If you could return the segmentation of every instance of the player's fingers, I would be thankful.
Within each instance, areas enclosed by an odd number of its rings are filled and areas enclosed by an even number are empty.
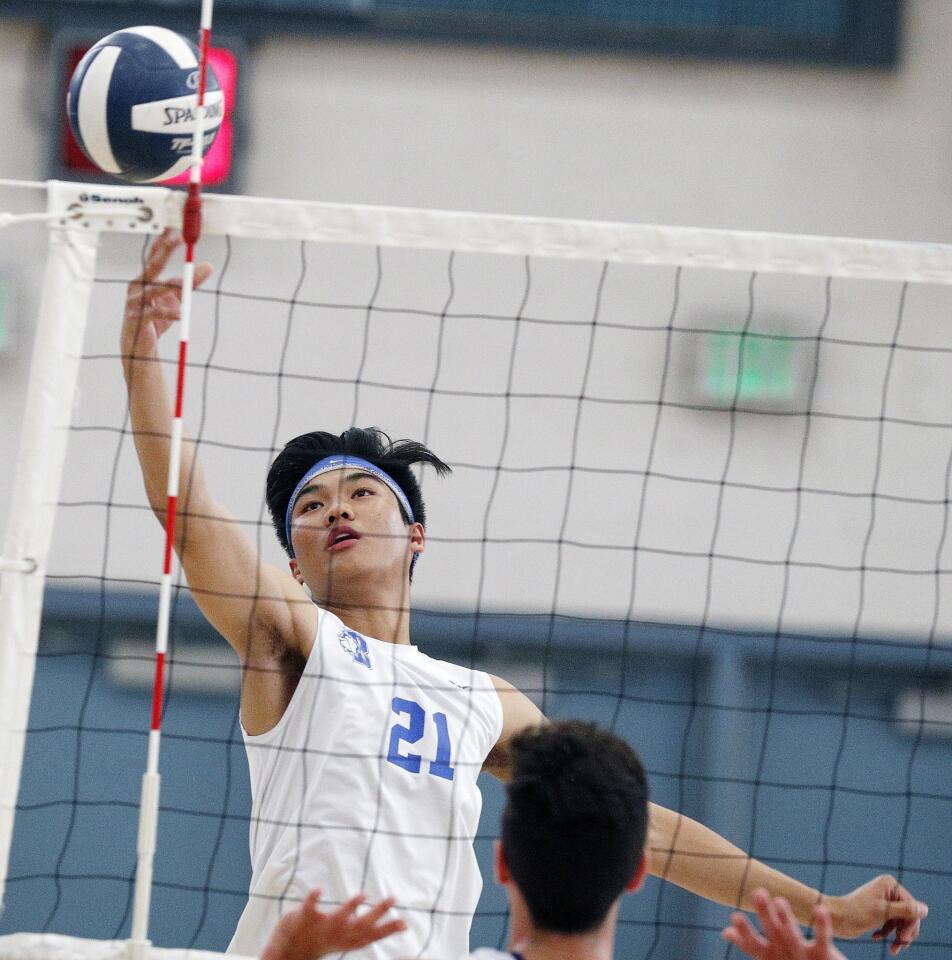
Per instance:
[[[886,901],[884,905],[885,909],[884,913],[887,920],[897,920],[910,923],[918,921],[928,916],[928,907],[925,903],[918,901],[907,894],[908,899]]]
[[[800,930],[799,924],[792,910],[788,901],[782,897],[775,897],[773,900],[774,911],[779,925],[785,932],[796,931],[799,936]]]
[[[140,287],[138,291],[132,292],[131,290],[126,302],[126,312],[128,313],[134,310],[142,308],[146,301],[144,293]]]
[[[196,265],[194,275],[194,288],[204,284],[212,274],[214,270],[213,266],[210,262],[202,261]]]
[[[872,934],[873,939],[881,939],[900,927],[902,925],[900,920],[888,920]]]
[[[921,922],[917,921],[907,924],[899,920],[889,920],[871,934],[872,940],[888,940],[892,933],[896,934],[894,942],[890,945],[890,951],[894,956],[907,947],[919,937]]]
[[[128,286],[126,301],[127,309],[131,303],[141,303],[157,292],[155,287],[135,281]]]
[[[182,242],[182,238],[178,232],[170,228],[166,228],[161,235],[154,240],[150,247],[142,273],[136,280],[143,282],[149,282],[156,279],[165,267],[174,251]]]
[[[911,923],[901,924],[897,927],[894,941],[890,948],[890,952],[894,955],[898,955],[901,951],[909,946],[918,938],[921,924],[919,919]]]
[[[178,296],[172,293],[165,293],[153,298],[150,305],[157,310],[166,310],[170,309],[177,312],[181,309],[181,304]]]
[[[782,907],[778,903],[778,898],[771,898],[771,906],[769,914],[770,918],[769,923],[765,925],[765,934],[770,938],[777,939],[789,946],[790,942],[789,929],[782,911]]]
[[[778,924],[777,932],[780,940],[791,952],[803,944],[802,932],[789,904],[783,897],[774,898],[773,904]]]
[[[177,276],[160,280],[156,280],[145,285],[146,293],[152,295],[160,295],[168,293],[180,298],[183,279],[181,276]]]
[[[179,299],[174,293],[164,292],[159,288],[147,288],[130,295],[126,302],[126,314],[140,313],[154,309],[171,308],[178,310],[180,303]]]
[[[895,929],[896,934],[895,939],[889,951],[895,956],[918,938],[922,921],[928,914],[928,906],[912,897],[900,884],[896,884],[885,904],[887,921],[883,926],[883,938]]]
[[[766,955],[765,950],[750,942],[743,939],[734,928],[728,927],[723,930],[721,935],[723,939],[743,953],[749,956],[755,960],[765,960]]]
[[[732,928],[743,941],[760,947],[765,949],[768,944],[766,939],[758,932],[745,914],[739,912],[732,915]]]
[[[387,898],[377,904],[366,913],[361,919],[366,922],[372,927],[393,907],[396,901],[395,898]]]
[[[143,327],[150,323],[161,324],[167,326],[180,318],[180,307],[176,305],[153,305],[128,312],[127,317],[131,320],[136,320]]]
[[[776,936],[780,927],[780,923],[773,898],[768,895],[766,891],[762,891],[763,896],[753,896],[755,906],[766,936],[771,939]],[[754,893],[761,893],[761,891],[757,891]]]
[[[320,897],[322,891],[318,888],[314,888],[307,893],[302,904],[303,909],[309,913],[314,913],[318,912],[317,907]]]
[[[814,933],[819,955],[824,956],[828,953],[832,945],[833,934],[832,919],[829,908],[823,905],[818,905],[814,910]]]
[[[155,302],[162,300],[173,300],[176,302],[181,302],[182,292],[181,288],[182,284],[181,278],[176,278],[146,287],[146,297]]]
[[[739,939],[749,937],[754,931],[746,917],[742,914],[734,912],[731,916],[730,924],[722,930],[722,934],[725,939],[729,939],[733,942]]]
[[[929,907],[915,898],[902,884],[898,883],[889,891],[888,898],[883,904],[884,908],[883,915],[886,920],[901,920],[908,923],[913,923],[918,920],[922,920],[929,916]]]
[[[373,932],[374,936],[372,942],[383,939],[406,930],[407,926],[404,920],[400,919],[396,919],[374,927]]]
[[[762,923],[769,915],[771,904],[771,898],[765,888],[755,888],[751,894],[751,899],[755,910]]]
[[[369,929],[361,928],[346,939],[346,949],[352,950],[359,949],[386,938],[405,929],[405,924],[401,921],[395,921],[386,925]]]
[[[737,913],[732,916],[732,923],[722,933],[723,938],[751,957],[759,958],[765,955],[768,944],[754,929],[744,914]]]
[[[335,919],[342,919],[351,917],[357,909],[366,899],[366,894],[360,892],[342,904],[332,916]]]

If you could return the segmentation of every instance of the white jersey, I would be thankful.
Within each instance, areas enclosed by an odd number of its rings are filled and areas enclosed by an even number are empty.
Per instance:
[[[469,955],[470,960],[521,960],[517,954],[502,952],[488,948],[481,948]]]
[[[488,674],[430,658],[412,646],[383,642],[348,629],[337,616],[319,609],[315,642],[291,701],[275,728],[259,736],[244,734],[252,792],[250,839],[252,874],[249,897],[228,951],[259,956],[279,916],[299,903],[311,888],[321,888],[321,903],[330,908],[363,891],[371,904],[392,895],[398,901],[393,913],[406,921],[408,930],[348,956],[368,960],[401,957],[457,957],[468,953],[469,927],[483,885],[473,848],[482,802],[475,779],[502,730],[502,705]]]

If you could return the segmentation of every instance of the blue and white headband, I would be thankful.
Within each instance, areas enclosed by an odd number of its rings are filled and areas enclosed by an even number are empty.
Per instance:
[[[306,472],[293,491],[286,510],[285,527],[288,554],[291,559],[295,557],[291,537],[292,513],[300,493],[311,480],[324,473],[349,467],[355,467],[381,481],[391,489],[403,509],[411,524],[415,522],[413,510],[405,493],[392,477],[383,470],[366,460],[352,455],[338,454],[326,457],[316,463]]]

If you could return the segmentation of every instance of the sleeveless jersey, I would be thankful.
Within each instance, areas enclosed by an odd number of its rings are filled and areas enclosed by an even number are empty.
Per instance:
[[[412,646],[383,642],[348,629],[336,615],[319,609],[315,642],[291,701],[277,725],[260,736],[245,735],[252,795],[250,846],[252,870],[249,898],[228,951],[259,956],[279,916],[299,903],[311,888],[321,888],[321,908],[331,909],[361,891],[372,904],[391,895],[398,900],[392,914],[406,921],[408,930],[360,951],[348,952],[348,958],[371,960],[399,957],[457,957],[468,953],[469,926],[483,885],[473,848],[482,802],[475,778],[502,730],[502,705],[488,674],[430,658]]]

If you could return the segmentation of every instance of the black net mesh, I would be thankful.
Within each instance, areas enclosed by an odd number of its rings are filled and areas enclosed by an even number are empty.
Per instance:
[[[552,717],[588,717],[610,726],[636,746],[650,774],[653,800],[701,820],[755,856],[829,893],[840,893],[887,871],[936,908],[949,892],[951,688],[948,503],[952,465],[952,348],[948,344],[949,287],[412,250],[229,240],[204,240],[200,252],[217,270],[196,301],[185,414],[213,490],[269,562],[284,564],[263,503],[264,473],[285,440],[306,430],[377,424],[393,437],[421,439],[454,468],[450,479],[421,475],[429,514],[428,549],[415,574],[413,637],[427,654],[501,675],[523,690]],[[116,346],[124,289],[146,254],[134,241],[108,238],[101,258],[58,517],[3,931],[35,929],[106,938],[128,934],[140,775],[143,770],[152,672],[151,647],[163,537],[142,492]],[[247,769],[237,714],[238,661],[202,617],[177,573],[163,732],[163,788],[151,931],[156,944],[224,949],[248,894],[251,813]],[[729,912],[655,879],[622,906],[619,957],[723,955],[719,933]],[[490,876],[504,790],[483,774],[484,810],[475,844],[485,882],[472,933],[473,946],[505,942],[506,900]],[[938,959],[952,948],[951,922],[934,908],[917,951]],[[882,956],[883,946],[864,939],[849,946],[850,958]]]

